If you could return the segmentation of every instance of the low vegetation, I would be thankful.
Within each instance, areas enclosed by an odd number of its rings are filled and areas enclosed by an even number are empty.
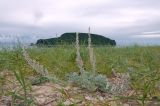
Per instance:
[[[160,103],[160,46],[138,46],[136,45],[128,47],[97,46],[85,46],[79,45],[77,37],[76,47],[75,45],[59,45],[51,47],[30,47],[25,49],[20,47],[16,47],[11,50],[3,48],[0,52],[0,98],[2,105],[6,104],[7,105],[31,106],[48,105],[54,103],[54,105],[77,105],[84,104],[89,105],[91,104],[108,106],[111,105],[122,105],[126,104],[135,105],[151,105],[153,106]],[[48,91],[48,95],[54,96],[44,101],[37,96],[40,92],[44,94]],[[42,87],[41,91],[35,90],[39,87]],[[49,97],[42,97],[41,98],[45,99]],[[78,95],[77,97],[74,95]]]

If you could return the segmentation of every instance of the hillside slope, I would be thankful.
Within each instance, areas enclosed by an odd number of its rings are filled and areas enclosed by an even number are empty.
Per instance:
[[[36,44],[39,45],[54,45],[58,44],[56,45],[63,44],[71,44],[75,43],[76,37],[76,33],[66,33],[62,34],[60,37],[56,38],[44,39],[39,39]],[[103,36],[95,34],[91,34],[92,44],[95,45],[116,45],[116,44],[115,40],[112,40]],[[81,42],[78,42],[82,45],[87,45],[88,43],[88,33],[79,33],[79,41]]]

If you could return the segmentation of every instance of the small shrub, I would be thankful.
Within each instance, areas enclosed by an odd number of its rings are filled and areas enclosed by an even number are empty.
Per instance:
[[[105,76],[100,74],[96,75],[92,74],[94,73],[88,72],[84,71],[86,72],[83,72],[83,73],[79,75],[78,73],[74,73],[76,72],[67,75],[68,81],[73,83],[74,84],[86,89],[90,91],[97,91],[95,90],[99,91],[111,93],[115,95],[123,94],[125,92],[130,88],[130,78],[129,74],[121,74],[121,76],[119,77],[114,78],[113,81],[109,81]]]
[[[80,76],[78,73],[72,73],[67,76],[68,80],[73,83],[76,84],[81,87],[86,89],[90,91],[94,91],[99,90],[105,92],[109,91],[110,87],[110,84],[105,76],[101,75],[99,75],[95,76],[93,73],[89,72],[85,72],[87,71],[83,72]]]
[[[125,73],[121,74],[123,73],[118,73],[118,77],[117,75],[115,79],[114,77],[114,79],[111,83],[111,92],[110,90],[111,93],[116,95],[121,94],[127,91],[130,87],[130,81],[131,83],[130,78],[130,77],[128,73]]]
[[[98,85],[98,90],[103,91],[107,91],[111,89],[110,83],[109,82],[107,78],[103,75],[97,75],[95,78],[95,83],[97,87]]]

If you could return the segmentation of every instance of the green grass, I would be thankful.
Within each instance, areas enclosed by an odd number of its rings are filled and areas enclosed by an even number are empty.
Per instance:
[[[94,47],[94,53],[96,56],[96,66],[97,70],[96,71],[101,74],[104,74],[110,77],[112,69],[116,70],[118,72],[125,72],[129,70],[137,71],[141,71],[147,69],[151,71],[158,70],[160,70],[160,64],[159,66],[160,60],[160,48],[159,46],[149,47],[143,47],[135,46],[131,47],[118,48],[112,47]],[[59,47],[45,48],[33,48],[28,50],[31,57],[35,59],[48,68],[49,71],[59,77],[63,79],[66,74],[67,73],[75,71],[79,71],[75,61],[76,57],[76,51],[74,46],[60,46],[62,47],[57,46]],[[89,58],[88,49],[85,47],[81,47],[81,55],[84,62],[84,66],[88,71],[92,70],[89,62]]]
[[[5,71],[3,70],[7,70],[12,71],[21,69],[25,67],[25,70],[24,71],[26,75],[31,75],[33,74],[33,70],[27,65],[22,55],[22,53],[20,49],[21,48],[16,48],[13,50],[8,50],[6,49],[0,50],[0,72]],[[20,65],[16,63],[21,63],[21,65]]]

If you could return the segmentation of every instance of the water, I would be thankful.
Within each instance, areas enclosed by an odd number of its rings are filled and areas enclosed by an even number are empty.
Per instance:
[[[8,51],[10,51],[14,50],[14,49],[19,47],[19,43],[0,43],[0,50],[4,50],[4,49]]]
[[[131,46],[135,45],[146,46],[155,46],[160,45],[160,39],[135,39],[137,40],[133,39],[124,40],[122,39],[118,39],[116,40],[117,46]]]

